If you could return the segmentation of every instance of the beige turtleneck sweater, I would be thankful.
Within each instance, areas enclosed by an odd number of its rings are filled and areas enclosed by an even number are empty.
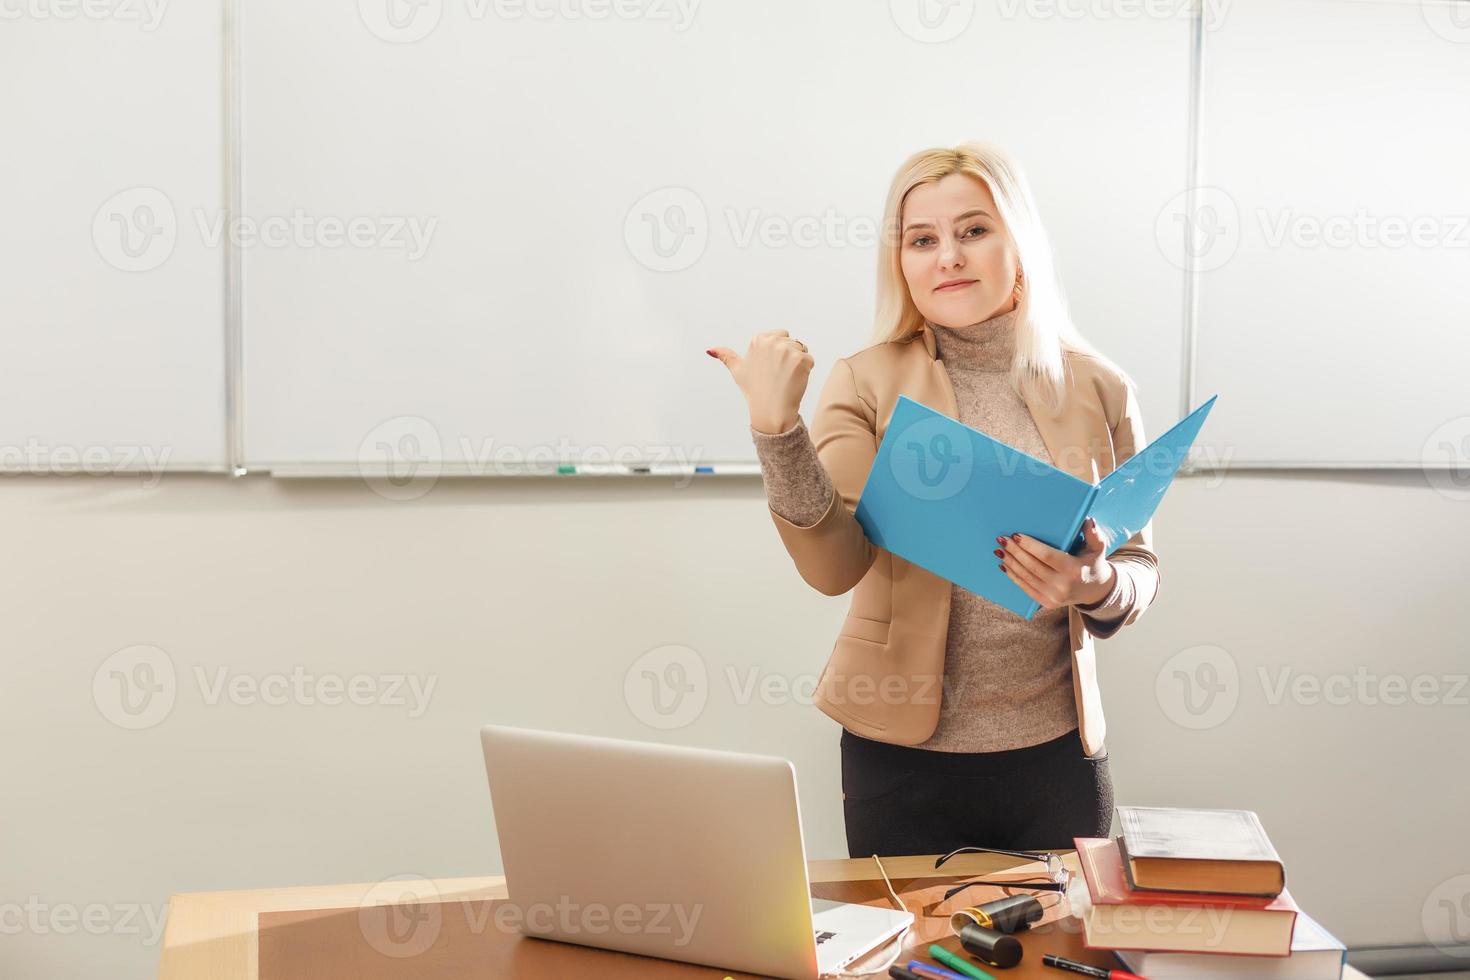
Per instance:
[[[953,585],[940,716],[935,733],[918,748],[956,752],[998,751],[1034,745],[1060,736],[1079,726],[1072,686],[1067,609],[1039,610],[1029,622],[958,585]],[[1053,462],[1026,405],[1009,383],[1008,374],[1014,351],[1015,310],[966,327],[950,328],[931,323],[939,356],[955,390],[960,421],[1047,462]],[[797,526],[812,526],[825,514],[835,491],[800,417],[786,433],[768,434],[751,428],[771,509]],[[1098,603],[1078,607],[1095,636],[1112,635],[1136,602],[1131,579],[1118,573],[1111,593]]]

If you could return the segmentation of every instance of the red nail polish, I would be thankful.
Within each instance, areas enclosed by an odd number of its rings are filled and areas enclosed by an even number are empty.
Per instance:
[[[708,349],[707,354],[712,357],[718,357],[713,349]]]
[[[1020,537],[1019,533],[1013,533],[1011,536],[1011,540],[1019,542]]]
[[[1000,570],[1004,572],[1007,571],[1005,564],[1002,562],[999,566]]]
[[[999,558],[1004,557],[1004,552],[1000,549],[995,549],[993,553]]]

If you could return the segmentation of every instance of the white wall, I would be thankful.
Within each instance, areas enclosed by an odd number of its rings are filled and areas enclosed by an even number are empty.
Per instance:
[[[388,502],[361,483],[171,476],[149,489],[136,478],[13,478],[0,485],[6,555],[0,585],[8,609],[0,722],[4,737],[0,972],[8,976],[152,977],[158,956],[145,925],[173,892],[500,871],[475,729],[491,721],[783,754],[797,762],[810,854],[844,857],[836,724],[801,702],[737,704],[724,668],[809,680],[820,670],[847,602],[805,588],[780,547],[756,478],[699,483],[442,481],[418,501]],[[1351,943],[1423,941],[1422,918],[1436,884],[1470,869],[1462,839],[1470,808],[1462,760],[1470,708],[1268,703],[1255,668],[1350,672],[1358,664],[1415,675],[1464,673],[1463,557],[1470,545],[1466,505],[1430,489],[1420,474],[1290,474],[1182,479],[1155,518],[1164,579],[1158,606],[1099,650],[1119,802],[1242,806],[1259,810],[1288,864],[1291,887],[1303,904]],[[299,667],[318,676],[426,675],[437,683],[421,718],[402,705],[208,704],[194,671],[261,677]],[[690,646],[709,665],[708,705],[688,727],[661,733],[640,721],[624,696],[624,673],[642,653],[670,643]],[[1154,685],[1178,652],[1200,644],[1220,644],[1241,671],[1234,714],[1201,732],[1179,726],[1180,704]],[[148,729],[123,730],[110,677],[94,696],[94,676],[109,655],[138,643],[165,650],[179,679],[171,713]],[[70,919],[95,902],[101,935],[65,934]],[[39,905],[63,917],[39,929],[14,925]]]

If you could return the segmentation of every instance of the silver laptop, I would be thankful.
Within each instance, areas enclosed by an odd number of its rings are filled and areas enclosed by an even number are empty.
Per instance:
[[[813,899],[810,892],[793,765],[780,758],[488,725],[481,735],[510,902],[521,932],[544,938],[739,971],[805,980],[836,972],[900,934],[915,920],[909,911]]]

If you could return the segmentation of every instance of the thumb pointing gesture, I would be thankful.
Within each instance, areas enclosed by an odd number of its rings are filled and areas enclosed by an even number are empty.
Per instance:
[[[742,358],[731,349],[717,346],[706,351],[709,355],[718,359],[728,368],[733,377],[738,367],[743,363]]]
[[[755,335],[743,359],[729,348],[711,348],[706,352],[724,364],[746,398],[752,426],[756,431],[773,434],[788,431],[798,422],[800,405],[814,361],[805,344],[784,330],[774,330]]]

